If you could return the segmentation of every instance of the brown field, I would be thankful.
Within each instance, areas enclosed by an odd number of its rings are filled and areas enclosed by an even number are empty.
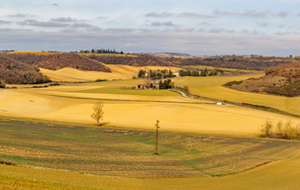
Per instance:
[[[161,130],[199,134],[222,134],[256,138],[260,133],[259,128],[268,118],[275,121],[284,120],[291,120],[300,124],[300,119],[294,117],[258,110],[230,105],[216,105],[217,102],[184,98],[178,93],[165,90],[133,90],[129,88],[145,81],[130,79],[138,73],[139,67],[107,65],[113,73],[87,72],[66,68],[56,71],[41,69],[41,71],[56,81],[93,81],[97,79],[127,79],[125,80],[63,85],[39,89],[29,89],[25,88],[13,89],[0,89],[0,116],[7,117],[44,120],[48,121],[86,125],[90,126],[95,123],[90,117],[94,103],[101,100],[104,104],[104,117],[105,127],[118,127],[126,129],[145,130],[153,130],[156,119],[160,121]],[[14,166],[0,165],[0,188],[8,189],[19,188],[28,189],[37,185],[42,188],[57,189],[82,189],[87,188],[110,189],[298,189],[300,182],[296,179],[300,174],[298,168],[300,164],[300,155],[295,153],[295,149],[291,149],[285,154],[280,156],[274,153],[273,162],[241,173],[219,177],[204,177],[182,178],[138,179],[102,177],[59,170]],[[223,100],[249,103],[268,106],[292,113],[299,113],[300,106],[293,106],[299,104],[299,98],[289,98],[241,92],[219,86],[231,80],[239,80],[249,77],[261,76],[261,74],[227,77],[207,77],[201,78],[187,77],[173,79],[178,86],[188,85],[192,93],[198,95],[223,101]],[[264,155],[270,154],[270,148],[260,152]],[[263,164],[265,160],[263,159],[257,163]],[[220,157],[216,162],[223,159]],[[224,167],[224,171],[229,169]]]

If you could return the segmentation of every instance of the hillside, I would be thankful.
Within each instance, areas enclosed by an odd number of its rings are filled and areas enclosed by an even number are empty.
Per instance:
[[[158,69],[162,70],[166,69],[170,69],[174,72],[177,72],[181,68],[171,67],[149,66],[141,67],[137,67],[125,65],[108,65],[104,65],[109,68],[111,72],[88,71],[83,71],[76,69],[67,67],[62,69],[56,70],[44,69],[42,68],[40,69],[42,73],[50,77],[52,81],[70,81],[74,82],[85,81],[94,81],[98,79],[106,80],[127,79],[131,79],[134,77],[136,77],[140,69],[152,70],[156,70]]]
[[[296,61],[299,60],[299,57],[291,58],[274,57],[252,56],[247,57],[243,56],[237,56],[234,55],[230,56],[222,56],[200,57],[193,57],[179,58],[173,57],[169,58],[165,58],[165,60],[171,62],[176,65],[179,66],[196,66],[200,65],[205,66],[210,66],[218,68],[244,69],[247,70],[256,70],[263,71],[265,68],[279,66],[277,65],[291,63]]]
[[[104,55],[92,55],[88,57],[90,58],[106,64],[126,65],[133,66],[175,66],[173,63],[168,60],[157,57],[152,55],[142,54],[141,55],[135,56],[124,56]]]
[[[81,56],[77,54],[71,53],[59,53],[47,55],[41,54],[19,54],[15,53],[13,54],[8,54],[9,57],[16,60],[29,64],[33,65],[37,67],[46,69],[55,70],[61,69],[67,67],[78,69],[84,71],[95,71],[110,72],[110,69],[106,67],[101,63],[97,61],[90,59],[89,58],[85,56]]]
[[[299,96],[300,94],[300,62],[290,63],[291,64],[281,65],[276,67],[272,67],[265,69],[265,76],[258,78],[252,78],[242,81],[234,81],[226,83],[224,86],[234,89],[242,91],[269,94],[284,96],[290,97]]]
[[[40,73],[38,68],[32,65],[29,65],[16,60],[10,58],[5,55],[7,54],[0,54],[0,80],[7,84],[33,84],[49,82],[50,80],[48,77]]]

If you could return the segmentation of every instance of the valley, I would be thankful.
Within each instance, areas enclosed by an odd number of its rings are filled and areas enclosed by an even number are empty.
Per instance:
[[[85,71],[69,67],[54,70],[39,68],[41,73],[60,85],[41,88],[29,88],[36,85],[44,86],[44,84],[6,84],[7,89],[0,88],[0,124],[1,128],[0,143],[0,167],[0,188],[13,188],[16,183],[18,188],[28,188],[35,185],[41,188],[54,189],[180,189],[184,188],[195,189],[202,187],[208,189],[241,189],[245,186],[249,189],[295,189],[300,185],[294,178],[300,174],[297,169],[300,163],[300,158],[298,154],[299,141],[261,138],[260,126],[267,120],[300,123],[300,118],[291,116],[299,114],[299,97],[287,97],[239,91],[221,86],[228,82],[262,77],[264,73],[256,71],[236,75],[197,77],[175,77],[171,79],[178,87],[188,86],[193,97],[186,97],[174,90],[144,89],[132,89],[135,85],[147,83],[146,79],[134,79],[140,69],[151,70],[165,70],[180,71],[180,67],[115,65],[102,63],[103,67],[107,68],[111,72],[97,71]],[[91,117],[94,103],[103,102],[104,115],[101,127],[97,126]],[[154,123],[160,120],[160,155],[153,155],[154,145]],[[284,114],[240,106],[241,103],[270,107],[292,114]],[[33,177],[28,177],[27,173],[31,173]],[[279,179],[273,183],[274,177]],[[263,183],[255,183],[259,179]],[[116,187],[114,183],[121,184]],[[101,79],[100,83],[95,81]]]

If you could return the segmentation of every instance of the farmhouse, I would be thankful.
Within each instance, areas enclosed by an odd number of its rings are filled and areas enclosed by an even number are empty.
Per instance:
[[[159,89],[159,82],[160,84],[159,80],[154,80],[156,81],[149,82],[146,84],[139,84],[134,88],[137,89]]]
[[[180,77],[180,76],[179,72],[174,72],[176,73],[173,73],[174,76],[179,77]]]

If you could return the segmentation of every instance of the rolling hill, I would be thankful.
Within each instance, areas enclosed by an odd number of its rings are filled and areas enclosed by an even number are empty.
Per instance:
[[[296,62],[288,64],[282,65],[275,67],[265,68],[265,76],[258,78],[250,78],[246,80],[240,81],[232,81],[225,84],[224,86],[237,90],[249,92],[278,95],[290,97],[299,96],[300,94],[300,62]]]
[[[44,75],[39,72],[39,68],[32,65],[27,64],[11,58],[9,57],[5,54],[0,54],[0,80],[7,84],[32,84],[48,82],[51,80],[46,76]]]
[[[8,56],[12,59],[18,60],[18,61],[32,65],[36,66],[37,67],[46,69],[55,70],[61,69],[65,67],[69,67],[85,71],[97,71],[110,72],[110,70],[101,63],[97,61],[88,58],[88,57],[79,55],[74,53],[66,53],[44,54],[40,54],[14,53],[12,54],[8,54]]]
[[[299,123],[300,119],[286,115],[236,106],[226,103],[226,101],[245,102],[277,108],[295,114],[299,113],[299,99],[237,91],[220,85],[233,80],[245,80],[250,77],[262,77],[261,73],[233,76],[191,77],[182,77],[171,79],[179,86],[188,85],[192,94],[223,101],[223,105],[217,105],[215,101],[187,98],[175,91],[163,90],[151,90],[131,89],[132,86],[145,82],[144,79],[130,79],[141,69],[171,69],[176,71],[177,67],[143,66],[136,61],[126,64],[108,64],[93,60],[88,62],[92,64],[97,63],[107,68],[111,72],[88,70],[94,67],[80,69],[75,66],[91,58],[79,55],[66,54],[34,55],[27,56],[14,54],[14,58],[6,54],[1,54],[0,68],[5,71],[20,71],[32,69],[42,76],[46,75],[55,81],[93,81],[97,79],[109,79],[111,81],[83,83],[68,83],[64,85],[41,88],[0,89],[0,123],[6,135],[1,135],[0,188],[7,189],[29,189],[35,187],[43,189],[210,189],[298,189],[300,184],[298,179],[299,173],[300,158],[297,152],[299,145],[298,140],[288,141],[273,139],[258,139],[260,126],[268,119],[273,121],[288,120]],[[133,172],[133,168],[142,173],[147,172],[153,176],[157,172],[172,173],[189,167],[197,173],[205,173],[206,177],[193,176],[189,177],[178,176],[174,178],[170,175],[163,174],[161,178],[137,178],[124,178]],[[278,68],[265,72],[273,81],[291,78],[292,83],[298,78],[298,67],[294,66],[292,70],[288,67],[284,69]],[[104,127],[96,127],[91,117],[93,106],[98,100],[104,103]],[[164,149],[161,155],[153,155],[154,124],[156,120],[160,120],[160,142]],[[116,169],[111,171],[116,177],[107,177],[103,171],[109,165]],[[58,70],[34,67],[39,64],[50,65]],[[21,118],[26,121],[10,122],[3,118]],[[128,158],[125,153],[128,149],[133,153]],[[14,161],[30,166],[14,165]],[[154,168],[149,168],[150,163],[157,163]],[[77,170],[67,170],[71,164]],[[67,67],[73,57],[76,61]],[[173,132],[168,138],[164,138],[168,132]],[[174,162],[179,156],[180,155],[181,162]],[[86,172],[87,166],[94,172]],[[145,131],[153,132],[147,136]],[[129,79],[131,80],[112,80],[114,79]],[[114,153],[115,149],[122,153]],[[137,154],[138,150],[143,152]]]

